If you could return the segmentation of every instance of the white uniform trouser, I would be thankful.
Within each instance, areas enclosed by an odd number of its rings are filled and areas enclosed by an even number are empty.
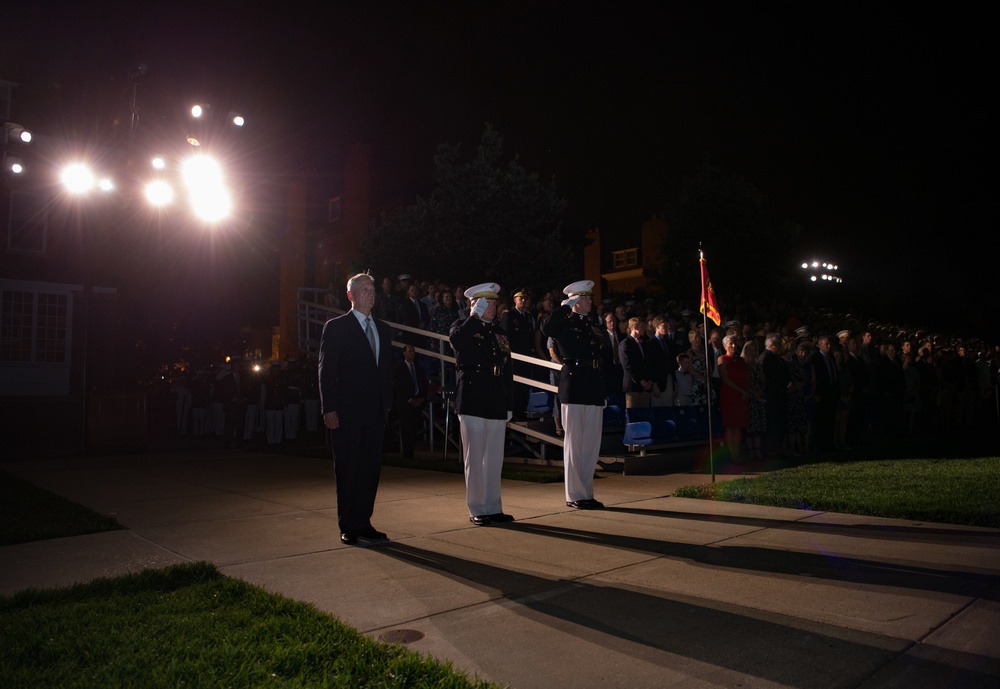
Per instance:
[[[561,406],[562,420],[565,436],[563,449],[566,502],[593,499],[593,480],[600,449],[603,430],[603,407],[597,405],[563,404]]]
[[[501,474],[504,456],[504,446],[506,430],[506,420],[485,418],[467,415],[459,415],[467,493],[467,502],[471,516],[484,516],[502,513],[501,494]]]

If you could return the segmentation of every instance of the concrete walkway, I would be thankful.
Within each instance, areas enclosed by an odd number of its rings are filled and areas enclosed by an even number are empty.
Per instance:
[[[0,548],[0,596],[24,589],[53,587],[183,562],[210,560],[224,573],[325,610],[374,638],[405,641],[410,649],[448,661],[467,673],[521,689],[564,687],[676,687],[923,688],[1000,686],[1000,530],[672,498],[675,487],[709,480],[703,475],[628,476],[600,474],[595,495],[609,507],[598,513],[566,509],[562,484],[503,483],[504,508],[518,519],[511,525],[477,528],[468,523],[462,475],[385,467],[374,522],[393,539],[387,546],[347,547],[339,544],[332,461],[237,451],[215,454],[166,454],[5,462],[3,468],[53,492],[118,519],[128,530]]]

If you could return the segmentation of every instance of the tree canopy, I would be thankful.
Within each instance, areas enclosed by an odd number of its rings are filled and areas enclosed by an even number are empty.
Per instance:
[[[418,197],[416,202],[376,218],[361,248],[359,263],[381,274],[409,273],[466,285],[494,279],[506,288],[567,282],[578,270],[572,249],[562,242],[559,219],[567,204],[557,196],[554,182],[543,186],[536,173],[526,172],[516,156],[505,162],[502,137],[488,123],[471,160],[463,160],[460,144],[440,144],[433,161],[435,188],[427,199]]]

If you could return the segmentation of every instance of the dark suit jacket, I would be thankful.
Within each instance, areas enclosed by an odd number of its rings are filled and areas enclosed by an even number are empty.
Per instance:
[[[623,370],[623,392],[642,392],[645,390],[640,383],[641,380],[651,380],[648,372],[642,345],[636,342],[635,338],[630,335],[619,343],[619,357]]]
[[[791,376],[786,363],[779,355],[766,348],[759,358],[765,377],[765,398],[777,407],[776,411],[786,409],[788,396],[787,389],[791,380]]]
[[[426,327],[430,319],[426,305],[418,299],[415,303],[406,296],[399,301],[397,312],[397,319],[400,324],[412,327]]]
[[[414,370],[417,381],[418,392],[414,395],[413,388],[413,380],[405,360],[396,365],[394,377],[394,392],[397,406],[401,407],[414,397],[426,399],[428,395],[429,385],[426,373],[418,363],[414,363]]]
[[[836,383],[836,379],[831,377],[827,362],[829,360],[829,366],[835,368],[835,362],[832,354],[828,354],[826,359],[821,352],[817,351],[812,355],[811,360],[815,374],[816,386],[815,394],[819,399],[820,406],[834,405],[839,395],[839,391]]]
[[[325,323],[321,339],[319,358],[319,382],[322,413],[337,412],[341,425],[385,425],[393,402],[393,375],[391,333],[387,325],[378,319],[374,319],[379,339],[380,356],[377,365],[364,331],[353,312],[349,312]]]
[[[648,373],[650,377],[658,386],[661,391],[665,391],[670,377],[677,366],[675,358],[670,356],[669,343],[653,335],[644,344],[644,349]]]
[[[619,357],[618,346],[625,336],[618,333],[616,327],[615,337],[613,340],[610,333],[605,327],[601,330],[604,340],[604,345],[602,349],[604,356],[603,363],[605,370],[605,378],[608,388],[608,393],[622,393],[622,387],[623,371]]]

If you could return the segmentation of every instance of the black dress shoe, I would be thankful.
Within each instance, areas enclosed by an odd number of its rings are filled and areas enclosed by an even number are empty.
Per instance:
[[[515,521],[514,517],[508,514],[504,513],[498,513],[494,514],[488,515],[488,519],[493,522],[500,523],[507,523]]]
[[[479,515],[481,516],[470,516],[470,522],[477,526],[487,526],[491,524],[491,519],[487,516]]]
[[[356,536],[346,533],[342,533],[340,537],[341,542],[346,545],[358,545],[358,540]]]
[[[605,508],[603,504],[593,499],[584,499],[586,500],[569,501],[565,504],[569,507],[581,510],[597,510]]]
[[[372,527],[367,528],[369,529],[359,531],[357,535],[368,540],[374,540],[379,541],[388,539],[388,537],[385,533],[378,531]]]

